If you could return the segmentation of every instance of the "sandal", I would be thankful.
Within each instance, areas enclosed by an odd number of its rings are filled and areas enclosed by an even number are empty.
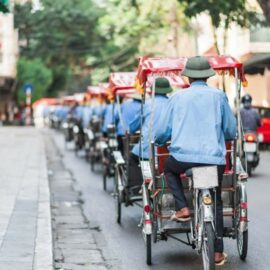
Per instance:
[[[221,259],[221,260],[217,262],[218,261],[215,261],[215,265],[218,266],[222,266],[226,263],[228,259],[228,255],[225,253],[223,253],[223,259]]]

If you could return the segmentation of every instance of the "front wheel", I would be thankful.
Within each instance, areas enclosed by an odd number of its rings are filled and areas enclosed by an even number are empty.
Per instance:
[[[116,215],[116,220],[118,224],[121,224],[122,209],[121,204],[122,203],[121,198],[121,193],[120,195],[121,191],[119,190],[118,183],[118,179],[119,181],[118,177],[120,177],[119,173],[117,171],[115,174],[115,192],[114,190],[115,195],[115,199]]]
[[[205,223],[204,224],[204,232],[202,242],[202,257],[204,270],[214,270],[215,268],[214,248],[215,235],[214,232],[212,224],[208,222],[207,222]]]
[[[151,240],[151,236],[152,235],[148,234],[147,233],[145,241],[146,247],[146,261],[147,265],[151,265],[152,263],[152,250],[151,243],[152,245]]]
[[[248,230],[241,232],[238,229],[237,234],[237,246],[239,255],[241,260],[245,260],[247,255],[248,249]]]
[[[107,189],[107,175],[106,171],[104,172],[103,173],[103,190],[106,191]]]

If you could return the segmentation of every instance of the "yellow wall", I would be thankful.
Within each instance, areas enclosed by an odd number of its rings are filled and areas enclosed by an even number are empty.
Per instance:
[[[253,103],[254,105],[270,107],[270,93],[269,95],[270,89],[270,72],[266,71],[264,76],[262,75],[246,75],[248,82],[248,87],[244,88],[244,93],[249,93],[253,98]]]

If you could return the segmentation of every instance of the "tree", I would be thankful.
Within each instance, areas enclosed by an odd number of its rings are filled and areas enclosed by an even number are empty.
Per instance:
[[[7,0],[0,0],[0,12],[7,13],[9,12],[8,5],[9,5],[9,1]]]
[[[179,2],[184,3],[184,10],[185,14],[189,17],[195,17],[202,13],[206,13],[210,16],[213,27],[213,34],[215,46],[219,54],[220,50],[217,43],[217,29],[222,26],[224,29],[224,48],[226,48],[227,38],[227,31],[233,22],[241,27],[245,27],[249,25],[249,21],[254,13],[247,8],[247,1],[245,0],[192,0],[178,0]]]
[[[33,90],[32,97],[33,101],[41,98],[47,95],[47,91],[52,82],[53,77],[52,75],[52,71],[44,65],[42,60],[37,58],[32,60],[28,60],[22,57],[18,62],[17,69],[18,77],[17,75],[18,87],[19,91],[18,92],[18,99],[21,101],[25,101],[25,95],[22,89],[23,84],[27,83],[31,83],[33,86],[34,92]]]
[[[92,77],[97,79],[101,78],[105,78],[113,71],[123,71],[136,69],[138,62],[138,57],[145,54],[156,54],[157,50],[156,45],[161,43],[164,39],[167,40],[168,34],[171,30],[172,20],[171,11],[173,10],[175,15],[181,20],[183,29],[187,24],[181,7],[177,0],[160,1],[152,0],[145,1],[143,0],[108,0],[106,3],[104,16],[101,16],[98,22],[98,30],[104,41],[100,51],[99,58],[91,59],[92,63],[96,68],[93,72]],[[168,54],[167,50],[164,54]]]
[[[71,1],[61,0],[42,0],[43,9],[32,14],[32,7],[30,3],[22,5],[15,5],[15,25],[19,30],[20,42],[21,46],[20,50],[22,56],[31,59],[38,57],[53,71],[53,81],[48,91],[51,94],[70,87],[69,81],[74,77],[79,78],[89,77],[89,71],[87,74],[85,68],[86,60],[89,55],[97,55],[102,44],[98,34],[96,32],[96,23],[102,11],[90,0],[75,0]],[[70,89],[74,91],[79,89]]]
[[[270,25],[270,0],[257,0],[257,1],[262,9],[268,25]]]

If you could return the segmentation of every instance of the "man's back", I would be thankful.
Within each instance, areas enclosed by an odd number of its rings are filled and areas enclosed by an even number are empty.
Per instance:
[[[229,107],[226,97],[222,91],[208,87],[206,83],[202,81],[196,81],[186,90],[181,91],[175,94],[170,98],[168,107],[165,114],[161,117],[157,134],[157,142],[162,143],[171,138],[171,145],[169,149],[172,156],[178,161],[211,164],[225,164],[225,139],[234,139],[236,132],[236,121]],[[164,133],[165,126],[167,135],[158,135]]]
[[[257,127],[261,126],[260,125],[260,117],[259,115],[254,109],[250,108],[242,108],[240,112],[241,117],[242,125],[244,132],[251,131],[256,132]]]

